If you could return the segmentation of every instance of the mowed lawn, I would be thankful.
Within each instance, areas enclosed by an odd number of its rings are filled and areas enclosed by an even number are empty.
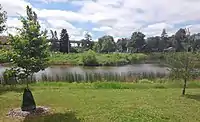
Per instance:
[[[23,120],[18,119],[13,119],[6,117],[6,114],[10,109],[20,107],[21,103],[22,95],[22,91],[19,89],[12,91],[5,92],[1,91],[0,94],[0,121],[3,122],[64,122],[169,122],[167,121],[176,122],[200,122],[200,89],[196,88],[192,89],[187,89],[187,93],[186,97],[181,97],[181,88],[174,88],[158,89],[152,88],[144,89],[106,89],[84,88],[72,87],[72,85],[67,85],[57,86],[49,85],[51,86],[35,85],[31,86],[32,91],[34,95],[37,105],[42,106],[48,106],[52,108],[53,114],[47,116],[30,118],[26,118]]]

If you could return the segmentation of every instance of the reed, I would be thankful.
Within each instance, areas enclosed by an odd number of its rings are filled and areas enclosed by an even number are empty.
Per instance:
[[[120,73],[122,74],[114,73],[88,73],[88,72],[84,74],[72,73],[67,73],[63,76],[62,74],[62,76],[58,74],[54,76],[47,76],[46,74],[42,74],[41,78],[39,79],[34,78],[36,79],[34,80],[43,81],[53,81],[53,82],[57,81],[70,82],[70,83],[75,82],[86,82],[107,81],[111,81],[128,82],[133,82],[137,79],[147,79],[152,80],[160,78],[167,78],[168,76],[168,74],[160,73],[130,73]]]
[[[111,81],[120,82],[136,82],[139,80],[143,79],[147,79],[151,81],[154,80],[158,79],[167,78],[171,75],[163,73],[153,73],[155,72],[149,73],[135,73],[131,72],[125,73],[118,74],[120,73],[97,73],[89,72],[81,74],[76,73],[72,73],[68,72],[68,73],[63,74],[65,75],[57,74],[53,75],[53,76],[45,74],[41,74],[41,76],[37,77],[34,75],[31,80],[31,78],[27,79],[31,82],[29,83],[42,82],[70,82],[68,83],[79,82],[77,83],[82,82],[103,82],[107,81],[107,82]],[[25,80],[21,80],[15,83],[23,84],[27,82]],[[6,84],[6,82],[4,82],[4,78],[2,77],[0,77],[1,81],[1,84]]]

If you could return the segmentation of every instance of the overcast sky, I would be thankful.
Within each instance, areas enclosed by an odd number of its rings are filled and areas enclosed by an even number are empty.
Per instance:
[[[130,37],[132,32],[139,30],[148,36],[153,36],[160,35],[163,28],[167,28],[166,29],[169,35],[175,32],[180,28],[188,27],[192,33],[200,32],[200,0],[0,0],[0,4],[2,4],[3,8],[8,14],[8,18],[7,25],[11,27],[19,27],[22,25],[18,19],[20,15],[25,15],[25,9],[26,5],[31,6],[38,15],[40,22],[42,26],[42,29],[46,28],[48,30],[57,30],[59,33],[62,28],[67,29],[71,39],[79,40],[83,38],[86,31],[91,33],[94,40],[104,35],[111,35],[115,37],[115,39],[123,37]],[[15,31],[11,29],[7,30],[11,33],[15,33]]]

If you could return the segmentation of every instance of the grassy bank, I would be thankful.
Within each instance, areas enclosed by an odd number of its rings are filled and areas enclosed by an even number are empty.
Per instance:
[[[49,64],[52,65],[83,65],[88,63],[92,63],[89,61],[92,59],[89,59],[90,57],[91,56],[95,58],[95,62],[91,62],[95,64],[92,65],[101,66],[114,66],[128,64],[134,63],[138,63],[144,61],[147,57],[147,55],[143,54],[134,54],[120,53],[104,54],[94,53],[94,55],[91,55],[90,52],[80,53],[72,53],[68,54],[58,53],[52,52],[50,57],[49,60]],[[11,52],[4,50],[0,50],[0,63],[8,63],[10,62],[10,58],[8,56],[9,52],[10,54]],[[89,62],[85,62],[85,59],[88,59]]]
[[[200,117],[199,116],[200,112],[198,107],[200,103],[199,95],[200,89],[195,89],[195,87],[192,87],[186,90],[188,94],[184,97],[180,97],[181,88],[175,88],[168,86],[165,89],[149,87],[149,84],[140,84],[141,87],[135,86],[138,84],[124,83],[91,83],[79,84],[75,83],[71,84],[67,83],[40,83],[31,85],[31,88],[35,98],[37,105],[48,106],[52,108],[53,114],[48,116],[30,118],[28,117],[21,121],[25,122],[142,122],[140,121],[164,122],[168,121],[173,122],[196,122],[200,121]],[[22,92],[22,87],[17,86],[13,91],[9,91],[9,87],[5,92],[5,87],[0,89],[0,121],[5,122],[20,122],[20,121],[5,117],[6,114],[10,109],[18,107],[21,105]],[[120,88],[115,85],[121,86]],[[128,87],[131,89],[126,89]]]
[[[101,66],[112,66],[128,64],[134,63],[138,63],[145,60],[147,57],[147,55],[143,54],[131,54],[121,53],[103,54],[97,54],[99,53],[91,54],[86,52],[84,53],[72,53],[68,54],[56,53],[52,53],[50,59],[49,63],[53,65],[61,65],[65,64],[72,65],[83,65],[87,63],[88,62],[84,62],[84,59],[90,58],[90,56],[95,58],[93,62],[92,63],[88,61],[90,63],[94,65]]]

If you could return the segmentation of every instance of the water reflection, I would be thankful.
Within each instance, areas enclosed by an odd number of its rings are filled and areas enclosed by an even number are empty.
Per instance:
[[[169,72],[167,67],[161,65],[155,64],[133,64],[135,65],[130,65],[114,67],[85,67],[77,66],[73,67],[65,66],[52,66],[47,68],[43,71],[41,71],[35,74],[36,78],[36,79],[40,80],[43,74],[44,75],[55,77],[57,76],[62,77],[66,77],[66,73],[72,73],[77,74],[84,75],[87,73],[111,73],[116,74],[116,73],[120,75],[121,74],[137,74],[144,73],[148,74],[153,73],[158,74],[156,73],[164,74],[168,74]],[[2,74],[5,70],[5,69],[9,67],[5,67],[1,66],[0,69],[0,74]]]

